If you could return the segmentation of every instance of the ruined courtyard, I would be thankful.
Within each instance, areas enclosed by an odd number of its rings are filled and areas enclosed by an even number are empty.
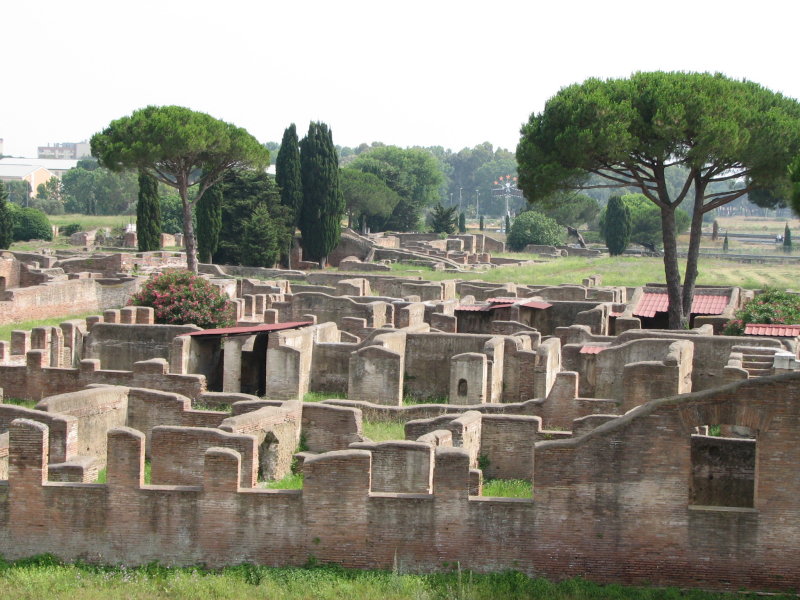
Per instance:
[[[454,563],[476,571],[516,570],[553,579],[580,576],[603,582],[667,584],[717,588],[788,589],[800,585],[800,484],[798,327],[765,327],[746,336],[723,336],[722,327],[753,292],[739,288],[697,287],[688,331],[666,330],[664,286],[606,286],[595,276],[578,285],[502,285],[458,278],[459,269],[491,263],[491,237],[467,235],[447,240],[386,240],[370,247],[351,235],[328,271],[282,270],[202,265],[200,270],[236,303],[236,327],[215,330],[154,324],[153,309],[125,305],[150,272],[185,265],[180,253],[115,254],[60,257],[17,252],[0,254],[0,319],[8,322],[96,311],[94,316],[12,334],[10,342],[0,342],[0,383],[6,402],[0,405],[0,553],[11,559],[49,552],[68,560],[115,563],[302,565],[312,559],[351,567],[433,571]],[[435,282],[391,275],[385,262],[401,258],[453,271],[453,279]],[[532,482],[531,498],[497,498],[482,493],[484,479],[520,479]],[[402,423],[405,439],[373,441],[364,433],[364,423]],[[302,490],[266,489],[265,482],[279,480],[294,470],[303,474]],[[303,402],[310,392],[323,401]]]

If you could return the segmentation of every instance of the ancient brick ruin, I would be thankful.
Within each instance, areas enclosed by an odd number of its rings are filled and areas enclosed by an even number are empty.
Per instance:
[[[0,405],[0,552],[8,559],[50,552],[65,559],[117,563],[301,565],[312,559],[352,567],[428,571],[459,567],[481,571],[512,569],[555,579],[579,576],[602,582],[652,583],[715,588],[792,589],[800,585],[800,479],[794,474],[800,461],[800,366],[797,335],[721,336],[722,325],[751,293],[737,288],[699,288],[690,331],[660,330],[664,287],[615,288],[590,277],[583,285],[541,286],[454,280],[435,282],[377,272],[275,270],[204,266],[211,280],[230,295],[237,307],[237,327],[221,330],[155,325],[151,308],[121,307],[143,279],[134,271],[172,267],[174,256],[153,254],[129,270],[131,257],[98,259],[99,270],[37,256],[3,254],[4,300],[16,321],[30,309],[38,316],[82,302],[98,315],[12,334],[11,343],[0,342],[0,384],[7,402]],[[482,495],[483,478],[531,480],[533,498],[495,498]],[[404,422],[404,439],[376,442],[365,437],[363,422]],[[294,467],[304,474],[302,490],[266,490],[261,483],[284,476]],[[301,402],[308,391],[332,397],[321,402]],[[11,403],[10,399],[31,399],[33,409]],[[105,468],[106,483],[94,483]]]

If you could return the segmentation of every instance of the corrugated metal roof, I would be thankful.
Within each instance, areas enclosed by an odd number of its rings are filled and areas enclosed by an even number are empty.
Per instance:
[[[237,335],[253,335],[259,333],[293,329],[313,324],[309,321],[307,322],[293,322],[269,324],[261,324],[253,326],[232,327],[228,328],[208,329],[189,333],[184,335],[197,337],[208,336]]]
[[[491,305],[460,305],[455,307],[455,311],[464,312],[473,312],[486,311],[491,309]]]
[[[597,354],[601,352],[607,348],[606,346],[583,345],[579,353],[582,354]]]
[[[795,337],[800,336],[800,325],[770,324],[751,324],[753,323],[745,325],[745,334],[749,335],[783,337]]]
[[[521,299],[517,297],[495,297],[491,298],[488,298],[486,301],[490,303],[512,303],[516,302]]]
[[[553,305],[547,302],[539,301],[530,301],[519,305],[522,307],[537,309],[545,309],[549,308]]]
[[[654,317],[657,312],[668,312],[668,294],[659,292],[644,292],[633,314],[636,316],[645,317]],[[721,295],[695,294],[693,300],[691,314],[721,314],[727,306],[729,301],[728,297]]]

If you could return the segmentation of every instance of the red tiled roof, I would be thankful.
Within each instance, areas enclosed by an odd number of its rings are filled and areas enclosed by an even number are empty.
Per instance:
[[[262,324],[250,326],[210,329],[184,334],[190,336],[234,335],[244,335],[242,334],[253,335],[259,333],[277,331],[297,328],[309,325],[313,323],[309,321],[307,322],[292,322],[269,324]]]
[[[668,312],[668,297],[666,293],[656,292],[644,292],[633,314],[636,316],[645,317],[654,317],[657,312]],[[693,300],[691,314],[721,314],[727,306],[729,301],[728,297],[723,295],[695,294]]]
[[[756,335],[782,337],[793,337],[800,336],[800,325],[770,324],[751,324],[753,323],[745,325],[745,335]]]
[[[584,345],[581,349],[579,353],[582,354],[597,354],[601,352],[606,349],[606,346],[600,346]]]
[[[530,301],[519,305],[522,307],[538,309],[545,309],[549,308],[553,305],[546,302],[540,301]]]
[[[621,312],[617,312],[613,311],[609,313],[610,318],[611,317],[619,317],[623,315],[625,313]]]

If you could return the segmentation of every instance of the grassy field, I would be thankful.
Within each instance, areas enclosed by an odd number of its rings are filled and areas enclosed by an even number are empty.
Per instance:
[[[460,273],[444,272],[403,265],[392,265],[392,273],[398,275],[418,275],[428,280],[437,281],[456,278],[501,283],[509,282],[537,285],[557,285],[563,283],[580,284],[583,279],[591,275],[601,275],[603,285],[639,286],[648,283],[664,283],[663,259],[655,257],[602,257],[598,258],[566,257],[546,261],[532,265],[499,267],[488,271]],[[798,269],[796,265],[741,264],[723,260],[701,259],[699,263],[698,285],[740,286],[753,289],[771,286],[787,289],[797,287]]]
[[[83,313],[75,315],[39,320],[34,320],[8,324],[4,325],[0,325],[0,340],[10,341],[12,330],[29,330],[36,327],[51,326],[56,326],[65,321],[75,319],[82,319],[88,316],[98,314],[98,310],[93,312]]]
[[[377,422],[363,421],[363,435],[373,441],[376,442],[391,440],[405,440],[404,423],[395,421],[389,422]]]
[[[76,223],[80,223],[82,232],[83,231],[105,227],[109,228],[122,227],[130,223],[136,223],[136,215],[93,215],[71,214],[65,214],[63,215],[48,215],[48,219],[52,225],[62,227],[69,224]]]
[[[350,570],[329,566],[301,568],[273,568],[244,565],[213,571],[200,568],[167,568],[154,564],[138,568],[66,565],[48,555],[13,563],[0,561],[0,578],[3,588],[2,597],[8,599],[29,599],[104,600],[108,598],[125,598],[130,600],[189,599],[350,600],[354,598],[366,600],[509,600],[514,599],[529,600],[715,600],[754,599],[758,596],[740,593],[726,594],[668,588],[641,588],[616,585],[601,586],[578,578],[555,583],[540,578],[534,579],[518,572],[479,574],[460,570],[457,564],[445,566],[449,571],[435,574],[413,575],[399,572]],[[792,596],[774,595],[774,600],[786,600]]]

